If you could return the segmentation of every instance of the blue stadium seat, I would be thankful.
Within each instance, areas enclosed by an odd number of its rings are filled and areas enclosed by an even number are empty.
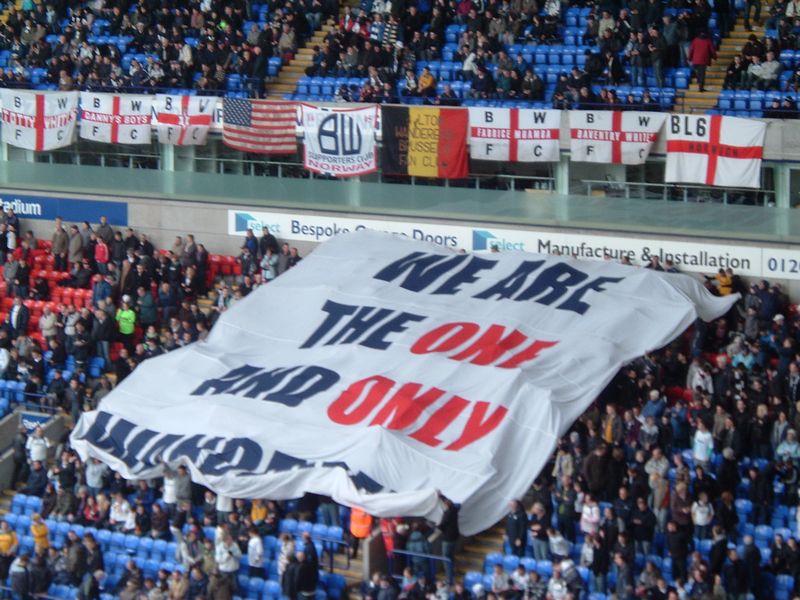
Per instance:
[[[518,556],[511,554],[504,556],[503,561],[503,567],[505,571],[509,573],[515,570],[520,563],[520,559]]]
[[[494,552],[492,553],[487,553],[484,559],[484,572],[488,574],[492,573],[495,565],[499,564],[502,565],[504,560],[504,556],[499,553]]]
[[[12,512],[18,515],[21,515],[25,513],[25,508],[27,500],[27,495],[19,493],[12,498],[11,507]]]

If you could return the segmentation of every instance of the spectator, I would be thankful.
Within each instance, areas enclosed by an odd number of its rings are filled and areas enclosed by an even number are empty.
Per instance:
[[[706,69],[716,57],[716,51],[706,31],[702,31],[691,43],[689,48],[688,57],[697,77],[699,90],[701,92],[705,92],[705,83]]]

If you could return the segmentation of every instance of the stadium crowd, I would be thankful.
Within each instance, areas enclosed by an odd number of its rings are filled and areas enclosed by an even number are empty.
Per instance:
[[[722,270],[705,282],[713,294],[741,293],[741,299],[726,316],[709,325],[698,321],[677,341],[626,366],[559,444],[558,449],[525,498],[512,502],[505,524],[505,549],[486,555],[484,572],[471,572],[452,582],[425,557],[434,551],[453,561],[459,541],[458,508],[445,499],[447,509],[440,524],[402,518],[374,520],[361,510],[338,507],[329,498],[309,495],[291,502],[225,498],[192,483],[185,465],[168,469],[160,480],[127,481],[97,460],[83,463],[69,445],[69,427],[61,439],[49,440],[41,429],[20,428],[13,442],[15,498],[0,528],[0,581],[6,581],[17,599],[37,594],[86,598],[278,598],[345,597],[343,578],[323,570],[325,553],[358,552],[362,540],[379,525],[394,572],[376,574],[361,586],[362,597],[376,600],[493,598],[538,599],[664,598],[789,599],[800,584],[800,548],[797,543],[800,452],[800,371],[797,354],[798,314],[778,287],[763,280],[748,286],[729,270]],[[260,238],[250,230],[229,270],[219,269],[192,235],[177,238],[170,249],[158,250],[144,232],[116,231],[107,223],[66,225],[57,219],[50,241],[37,240],[10,210],[0,217],[4,250],[4,324],[0,332],[0,366],[7,391],[16,384],[15,402],[64,413],[70,423],[97,404],[142,361],[204,338],[216,317],[244,296],[299,263],[300,255],[265,230]],[[655,259],[644,268],[672,271],[675,265]],[[429,540],[437,529],[441,550]]]
[[[12,4],[0,29],[0,85],[10,87],[38,87],[43,89],[146,92],[191,89],[200,94],[264,95],[268,81],[322,23],[332,19],[336,24],[316,49],[307,75],[326,77],[359,77],[363,83],[338,86],[336,101],[394,102],[411,96],[444,105],[459,105],[464,94],[423,66],[430,62],[444,60],[459,66],[448,77],[471,84],[464,96],[474,99],[544,101],[558,108],[622,107],[650,103],[657,89],[665,87],[665,70],[692,65],[702,89],[705,69],[714,56],[715,39],[728,33],[736,14],[733,0],[717,0],[712,8],[707,0],[635,0],[628,2],[505,0],[424,0],[418,1],[362,0],[358,6],[340,6],[338,0],[310,0],[264,3],[178,0],[165,5],[152,0],[68,3],[23,1],[20,11]],[[539,47],[565,47],[576,61],[550,61],[538,51]],[[637,89],[618,98],[616,88],[625,81]],[[767,66],[762,66],[763,78],[747,77],[754,85],[765,86]],[[564,65],[554,81],[546,72],[552,64]],[[460,27],[450,52],[448,27]],[[571,22],[579,9],[581,21]],[[650,88],[644,101],[642,88]]]

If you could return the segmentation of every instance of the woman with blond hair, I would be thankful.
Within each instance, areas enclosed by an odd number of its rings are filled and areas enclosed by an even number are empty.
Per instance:
[[[36,549],[46,549],[50,547],[49,536],[49,529],[39,513],[34,513],[31,518],[30,531],[34,541],[34,545]]]

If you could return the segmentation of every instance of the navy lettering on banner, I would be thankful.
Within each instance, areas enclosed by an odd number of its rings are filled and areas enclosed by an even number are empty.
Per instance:
[[[377,279],[390,282],[406,275],[399,287],[416,292],[423,291],[443,276],[448,274],[469,259],[469,261],[461,272],[453,274],[436,289],[432,294],[441,294],[452,295],[460,291],[460,285],[477,281],[476,275],[479,271],[492,269],[498,262],[477,257],[463,254],[451,256],[433,254],[421,252],[413,252],[405,257],[386,266],[373,277]]]
[[[197,396],[224,394],[240,395],[249,398],[280,403],[293,408],[311,397],[327,390],[339,381],[340,375],[332,370],[313,365],[307,366],[284,367],[269,370],[249,365],[244,365],[230,371],[221,377],[207,380],[198,386],[190,395]]]
[[[556,262],[539,271],[546,264],[545,260],[521,261],[514,271],[485,289],[476,293],[472,297],[478,299],[495,300],[532,301],[561,310],[584,314],[591,306],[582,299],[589,291],[602,292],[606,290],[604,284],[619,283],[624,278],[608,277],[598,277],[590,281],[588,274],[565,262]],[[452,295],[462,292],[463,287],[480,281],[479,272],[494,268],[499,262],[474,256],[464,255],[451,256],[421,252],[414,252],[386,266],[377,273],[373,278],[388,282],[398,281],[399,286],[410,291]],[[431,291],[427,289],[439,285]]]
[[[258,469],[264,454],[259,444],[247,438],[229,439],[204,435],[184,436],[153,431],[136,425],[126,420],[101,411],[85,434],[80,438],[113,456],[127,466],[133,475],[157,467],[165,462],[188,461],[203,474],[209,476],[220,476],[232,471],[252,472]]]
[[[402,332],[408,329],[407,324],[425,320],[425,316],[367,306],[356,306],[341,304],[328,299],[322,309],[327,315],[322,323],[299,348],[312,348],[330,334],[323,344],[328,345],[358,343],[369,348],[384,350],[390,347],[392,342],[386,338],[389,334]]]

